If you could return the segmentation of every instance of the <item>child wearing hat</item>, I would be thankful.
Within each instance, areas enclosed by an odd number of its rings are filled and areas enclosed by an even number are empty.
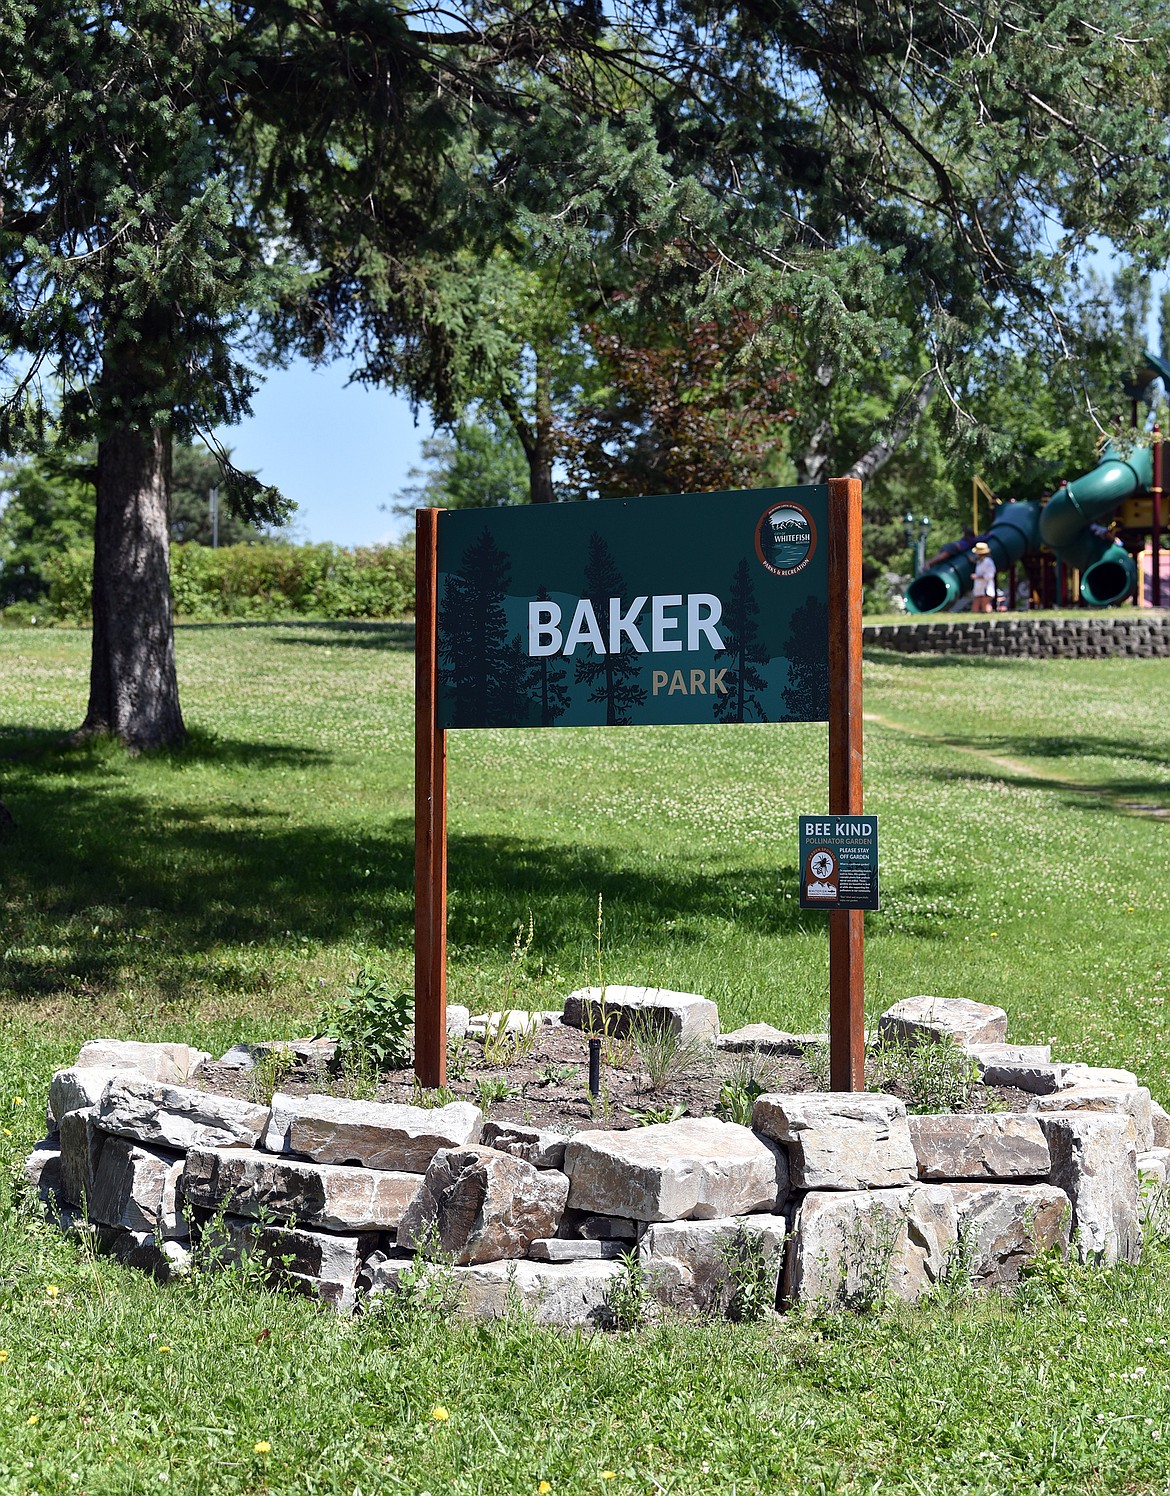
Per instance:
[[[972,611],[978,613],[988,613],[993,611],[995,592],[996,565],[992,558],[989,545],[984,541],[978,541],[974,546],[972,552],[976,559],[972,591]]]

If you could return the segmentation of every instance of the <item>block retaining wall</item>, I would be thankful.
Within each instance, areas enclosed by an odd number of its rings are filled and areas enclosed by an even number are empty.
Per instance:
[[[1133,613],[1119,615],[1066,618],[1037,615],[969,616],[936,620],[862,626],[864,645],[906,653],[935,653],[993,657],[1068,658],[1170,658],[1170,614]]]

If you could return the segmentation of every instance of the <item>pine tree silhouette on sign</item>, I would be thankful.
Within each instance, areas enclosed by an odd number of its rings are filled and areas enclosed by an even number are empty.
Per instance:
[[[827,653],[828,619],[827,608],[821,598],[811,597],[794,613],[786,648],[789,670],[788,682],[784,690],[785,704],[794,720],[828,720],[829,687]]]
[[[575,661],[576,682],[594,687],[587,700],[606,705],[606,726],[630,725],[629,709],[646,701],[646,690],[636,684],[642,666],[631,642],[627,637],[619,654],[606,653],[602,657],[590,652]],[[608,634],[609,598],[620,598],[625,605],[625,584],[608,546],[600,534],[594,532],[590,537],[585,573],[585,595],[592,604],[604,637]]]
[[[514,725],[522,691],[520,642],[517,636],[509,639],[503,603],[511,576],[511,564],[485,527],[479,539],[466,549],[457,570],[446,578],[442,600],[443,623],[439,678],[454,695],[453,727]]]
[[[721,624],[726,647],[717,653],[716,661],[727,659],[731,662],[724,677],[727,693],[715,697],[714,712],[716,719],[725,722],[768,721],[761,697],[766,688],[766,679],[756,667],[769,661],[758,627],[759,606],[755,595],[747,559],[741,559],[731,586],[728,609],[723,613]]]
[[[524,670],[523,687],[526,699],[538,702],[540,726],[551,727],[568,709],[571,699],[568,687],[564,684],[567,678],[567,669],[557,668],[558,657],[543,656],[536,659],[527,660]],[[547,588],[542,585],[537,592],[537,601],[546,602],[549,598]]]

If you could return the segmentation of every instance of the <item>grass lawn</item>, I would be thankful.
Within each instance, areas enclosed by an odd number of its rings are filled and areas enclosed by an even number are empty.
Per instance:
[[[1018,1301],[973,1305],[962,1298],[856,1320],[791,1319],[773,1328],[661,1329],[630,1337],[568,1337],[517,1323],[464,1329],[423,1317],[340,1322],[227,1277],[160,1289],[15,1217],[11,1176],[39,1129],[48,1074],[90,1036],[187,1039],[214,1051],[236,1040],[304,1033],[356,963],[376,958],[409,983],[411,962],[411,630],[405,626],[401,625],[184,626],[177,646],[191,746],[180,755],[131,759],[107,747],[62,752],[55,741],[84,715],[88,635],[68,630],[0,632],[0,792],[19,824],[0,845],[0,1213],[0,1491],[387,1492],[669,1491],[1164,1491],[1170,1488],[1166,1250],[1154,1243],[1139,1270],[1050,1272]],[[988,661],[872,652],[866,663],[867,806],[881,815],[884,911],[866,918],[870,1014],[918,992],[996,1001],[1008,1009],[1013,1039],[1051,1041],[1061,1057],[1128,1066],[1170,1102],[1166,1011],[1170,872],[1170,667],[1161,661]],[[533,918],[536,934],[515,1000],[552,1007],[596,965],[595,921],[602,896],[604,979],[670,985],[717,999],[725,1028],[760,1018],[797,1031],[824,1026],[827,952],[823,919],[795,907],[795,815],[824,807],[827,757],[822,727],[711,728],[453,734],[450,755],[451,1000],[479,1008],[501,1002],[517,923]]]

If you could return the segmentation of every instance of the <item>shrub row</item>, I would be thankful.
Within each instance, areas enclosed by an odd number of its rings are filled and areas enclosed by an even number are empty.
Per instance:
[[[171,579],[176,617],[197,620],[226,618],[271,619],[292,615],[334,618],[397,618],[414,614],[414,552],[400,547],[341,548],[331,544],[250,544],[211,549],[197,544],[171,545]],[[92,551],[73,548],[52,558],[44,569],[50,584],[49,609],[60,620],[83,622],[91,618]]]

